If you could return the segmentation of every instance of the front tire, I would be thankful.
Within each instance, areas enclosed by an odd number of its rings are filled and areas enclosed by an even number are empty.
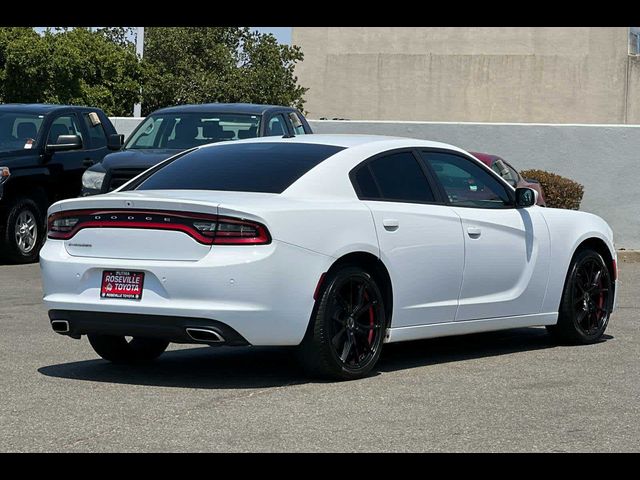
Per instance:
[[[44,240],[45,232],[43,216],[40,207],[34,200],[27,198],[18,198],[9,205],[4,228],[4,234],[2,239],[3,247],[3,257],[12,262],[20,264],[25,263],[32,263],[38,260],[39,251]]]
[[[169,342],[157,339],[134,337],[129,341],[123,336],[97,335],[88,335],[88,339],[95,352],[104,359],[114,363],[128,364],[148,362],[154,360],[162,354],[168,346]]]
[[[599,341],[606,330],[613,305],[613,283],[608,269],[601,255],[592,249],[585,249],[577,252],[570,265],[562,297],[557,325],[550,326],[546,329],[561,341],[572,344],[590,344]]]
[[[380,355],[387,324],[382,294],[374,278],[362,268],[348,266],[329,275],[325,282],[326,286],[317,301],[310,329],[301,346],[304,363],[308,370],[320,376],[343,380],[350,380],[364,377],[376,364]]]

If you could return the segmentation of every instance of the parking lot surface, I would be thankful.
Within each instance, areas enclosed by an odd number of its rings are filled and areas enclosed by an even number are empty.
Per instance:
[[[0,452],[215,451],[323,451],[338,452],[405,451],[504,451],[587,452],[640,451],[640,263],[621,264],[619,302],[603,342],[588,346],[558,346],[551,342],[543,327],[386,345],[376,374],[362,380],[336,383],[306,379],[289,350],[273,348],[219,348],[174,345],[153,365],[135,367],[115,366],[98,358],[86,340],[72,340],[51,331],[42,299],[38,265],[0,267]]]

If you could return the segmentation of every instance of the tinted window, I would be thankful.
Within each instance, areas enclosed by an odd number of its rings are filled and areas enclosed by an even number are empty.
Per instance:
[[[57,143],[57,140],[60,135],[77,135],[82,138],[81,130],[77,124],[76,116],[72,114],[61,116],[55,119],[50,128],[48,139],[48,144],[53,144]]]
[[[91,144],[93,148],[101,148],[107,146],[107,139],[102,125],[97,114],[92,112],[92,114],[88,113],[83,114],[84,121],[89,134],[91,140]],[[98,123],[94,123],[97,119]]]
[[[354,177],[359,188],[359,193],[361,198],[367,198],[371,199],[380,197],[380,194],[378,188],[375,183],[373,176],[370,169],[368,165],[366,165],[359,169]]]
[[[412,202],[434,202],[434,195],[419,163],[411,152],[401,152],[377,158],[364,166],[361,170],[370,169],[371,181],[367,173],[358,171],[356,177],[363,197],[378,197],[376,188],[376,195],[369,195],[365,192],[373,193],[372,179],[375,179],[375,183],[379,187],[380,197],[385,200]]]
[[[435,172],[447,195],[450,205],[459,206],[485,208],[503,208],[511,205],[505,186],[479,165],[468,159],[452,154],[432,152],[423,152]]]
[[[136,189],[142,190],[161,189],[188,189],[280,193],[311,169],[327,158],[343,149],[342,147],[293,143],[289,144],[275,143],[248,143],[202,148],[185,154],[162,167],[141,183]]]
[[[306,133],[304,129],[304,126],[300,117],[298,113],[294,112],[290,112],[289,115],[293,129],[295,135],[302,135]]]
[[[280,114],[278,114],[271,118],[268,124],[266,136],[283,136],[287,134],[287,129],[285,123],[284,117]]]

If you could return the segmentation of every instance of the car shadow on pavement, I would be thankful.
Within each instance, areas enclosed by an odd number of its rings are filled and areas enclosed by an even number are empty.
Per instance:
[[[154,363],[133,366],[115,365],[101,359],[80,361],[41,367],[37,371],[45,376],[99,382],[169,387],[209,389],[246,388],[268,388],[323,381],[308,377],[298,363],[294,350],[290,348],[264,347],[203,347],[167,351]],[[513,330],[424,340],[386,345],[373,376],[386,372],[535,350],[558,346],[542,328],[523,328]],[[605,334],[604,339],[614,338]]]

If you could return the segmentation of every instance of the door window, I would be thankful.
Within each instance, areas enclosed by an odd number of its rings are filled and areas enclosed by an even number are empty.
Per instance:
[[[82,140],[82,135],[76,119],[75,115],[71,114],[61,116],[55,119],[50,128],[47,144],[53,144],[57,143],[58,137],[61,135],[78,135]]]
[[[83,117],[91,142],[92,148],[101,148],[106,147],[107,143],[107,138],[103,127],[95,111],[90,113],[84,113]]]
[[[283,136],[287,134],[287,130],[284,118],[280,113],[271,118],[268,124],[266,136]]]
[[[454,154],[435,152],[422,152],[431,166],[445,191],[450,205],[454,206],[484,208],[506,208],[512,206],[512,202],[503,184],[479,165],[470,160]]]
[[[435,200],[433,192],[421,167],[414,155],[410,152],[399,152],[393,154],[382,156],[366,163],[357,170],[354,176],[360,198],[414,203],[431,202]]]
[[[293,129],[295,135],[302,135],[306,133],[304,129],[304,126],[302,121],[298,113],[294,112],[289,112],[289,116]]]

